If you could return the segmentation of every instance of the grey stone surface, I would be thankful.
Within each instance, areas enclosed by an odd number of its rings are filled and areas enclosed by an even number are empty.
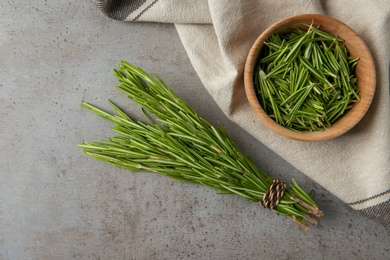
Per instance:
[[[0,259],[389,259],[389,232],[379,225],[363,217],[306,177],[228,120],[224,116],[203,88],[189,61],[173,26],[165,24],[135,24],[116,22],[105,17],[88,1],[15,1],[2,1],[0,14]],[[141,116],[139,108],[113,88],[117,81],[112,74],[120,59],[124,59],[164,78],[174,91],[191,105],[204,117],[214,123],[221,121],[243,152],[252,156],[258,165],[270,175],[287,179],[296,178],[305,189],[315,188],[314,196],[325,213],[324,218],[309,232],[303,230],[291,221],[235,196],[216,195],[214,190],[200,186],[177,182],[156,174],[127,172],[83,155],[75,145],[80,141],[106,138],[112,134],[108,123],[77,107],[82,99],[108,109],[106,100],[110,98],[125,107],[130,114]]]

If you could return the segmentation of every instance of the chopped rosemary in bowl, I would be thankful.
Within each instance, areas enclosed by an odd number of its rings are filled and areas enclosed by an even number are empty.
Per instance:
[[[265,124],[277,132],[291,138],[299,140],[323,140],[337,137],[350,129],[360,120],[367,110],[371,102],[375,89],[375,71],[373,61],[368,49],[358,35],[346,25],[332,18],[319,15],[301,15],[283,20],[273,25],[260,36],[253,46],[248,56],[245,71],[245,87],[250,104]]]

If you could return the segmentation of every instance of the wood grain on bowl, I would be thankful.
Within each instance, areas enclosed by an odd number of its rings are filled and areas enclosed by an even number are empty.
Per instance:
[[[292,139],[304,141],[314,141],[331,139],[339,136],[345,133],[355,126],[366,113],[372,101],[375,92],[376,84],[376,76],[374,62],[369,49],[361,38],[354,30],[344,23],[333,18],[326,16],[315,14],[304,14],[287,18],[272,25],[260,35],[253,45],[247,57],[244,74],[244,81],[246,94],[249,102],[253,110],[259,118],[267,127],[280,134]],[[306,29],[311,24],[326,32],[343,39],[350,55],[354,57],[359,57],[358,63],[355,69],[355,74],[357,78],[357,86],[360,91],[359,96],[361,101],[358,102],[339,119],[326,130],[316,131],[308,131],[296,132],[288,129],[278,124],[264,112],[258,100],[253,82],[253,73],[263,46],[265,41],[274,33],[287,33],[297,28]]]

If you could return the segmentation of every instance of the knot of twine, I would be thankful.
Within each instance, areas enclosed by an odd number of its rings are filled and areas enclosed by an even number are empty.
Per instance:
[[[268,208],[272,209],[276,207],[279,203],[284,194],[284,192],[287,186],[286,183],[281,181],[277,179],[273,179],[273,183],[272,184],[268,190],[264,195],[260,201],[260,206],[261,204],[264,208]]]

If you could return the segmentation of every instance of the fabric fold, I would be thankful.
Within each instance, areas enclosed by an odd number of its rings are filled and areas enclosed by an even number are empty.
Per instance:
[[[95,1],[96,5],[107,15],[112,18],[126,21],[174,23],[184,47],[195,70],[205,88],[228,118],[240,126],[291,164],[356,210],[390,228],[390,164],[390,121],[389,86],[390,38],[389,28],[390,16],[390,4],[383,0],[371,1],[369,6],[364,0],[350,1],[319,1],[303,0],[296,1],[268,0],[258,1],[246,0],[238,1],[191,0],[181,1],[167,0],[117,1],[113,0]],[[284,18],[302,13],[311,13],[324,14],[338,19],[352,27],[365,41],[374,57],[377,74],[377,88],[372,105],[362,120],[350,132],[332,140],[316,142],[303,142],[288,139],[270,131],[259,121],[247,102],[243,82],[243,71],[247,55],[254,41],[268,26]]]
[[[188,24],[186,23],[197,24],[211,24],[211,19],[208,7],[207,0],[183,0],[179,1],[171,0],[91,0],[104,14],[113,19],[135,22],[150,22],[173,23]]]

